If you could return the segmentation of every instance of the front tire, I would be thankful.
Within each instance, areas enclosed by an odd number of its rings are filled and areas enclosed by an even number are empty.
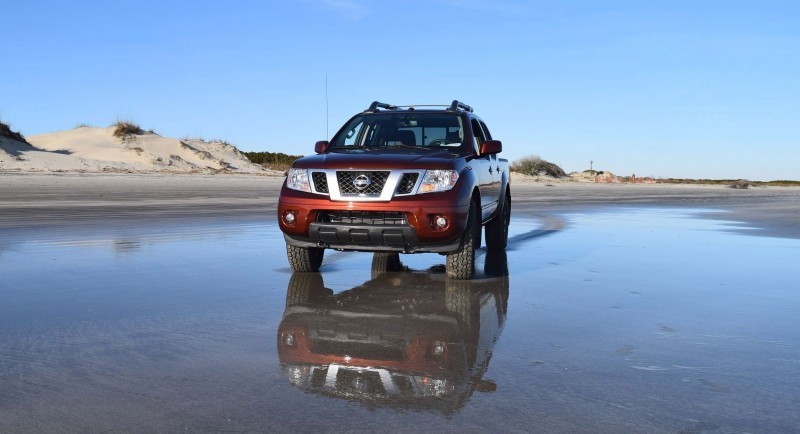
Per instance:
[[[288,261],[292,268],[296,272],[317,272],[322,264],[325,249],[316,247],[300,247],[287,244],[286,247]]]
[[[477,215],[478,211],[477,203],[474,199],[470,205],[468,221],[463,237],[462,245],[457,251],[447,254],[446,259],[446,273],[449,278],[470,280],[474,275],[474,268],[476,244],[476,237],[479,241],[480,231],[480,223]]]

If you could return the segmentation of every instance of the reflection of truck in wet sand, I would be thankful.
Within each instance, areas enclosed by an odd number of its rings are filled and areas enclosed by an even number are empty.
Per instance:
[[[505,322],[508,297],[508,275],[501,271],[499,276],[467,281],[444,279],[445,275],[413,272],[381,274],[360,286],[335,294],[325,288],[320,273],[294,273],[287,290],[287,305],[278,333],[278,353],[284,372],[292,384],[306,391],[363,402],[368,405],[437,410],[448,414],[458,411],[475,391],[493,391],[496,385],[483,378],[491,358],[492,350]],[[486,262],[505,271],[505,252],[490,252]]]

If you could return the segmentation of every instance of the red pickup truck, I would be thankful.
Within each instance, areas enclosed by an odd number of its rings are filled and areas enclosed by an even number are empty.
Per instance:
[[[354,116],[328,141],[316,142],[315,155],[297,159],[289,170],[279,198],[278,221],[285,238],[289,264],[297,272],[316,272],[321,267],[325,249],[375,252],[373,267],[396,263],[397,253],[418,253],[431,252],[446,255],[446,271],[449,278],[472,279],[474,272],[475,250],[481,246],[481,227],[485,227],[487,249],[504,250],[507,242],[511,207],[508,161],[497,156],[502,150],[501,142],[493,139],[485,123],[475,115],[471,107],[457,100],[448,106],[399,106],[375,102],[365,111]]]

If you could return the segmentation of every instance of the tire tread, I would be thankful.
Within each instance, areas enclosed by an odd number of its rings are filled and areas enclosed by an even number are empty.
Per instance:
[[[318,272],[324,256],[324,249],[313,247],[300,247],[287,244],[286,246],[288,262],[294,271],[299,272]]]

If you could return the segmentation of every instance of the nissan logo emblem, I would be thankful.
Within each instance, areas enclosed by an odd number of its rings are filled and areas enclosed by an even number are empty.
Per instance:
[[[361,175],[356,176],[353,181],[353,184],[355,188],[359,190],[363,190],[371,185],[371,181],[369,177],[365,174],[361,174]]]

